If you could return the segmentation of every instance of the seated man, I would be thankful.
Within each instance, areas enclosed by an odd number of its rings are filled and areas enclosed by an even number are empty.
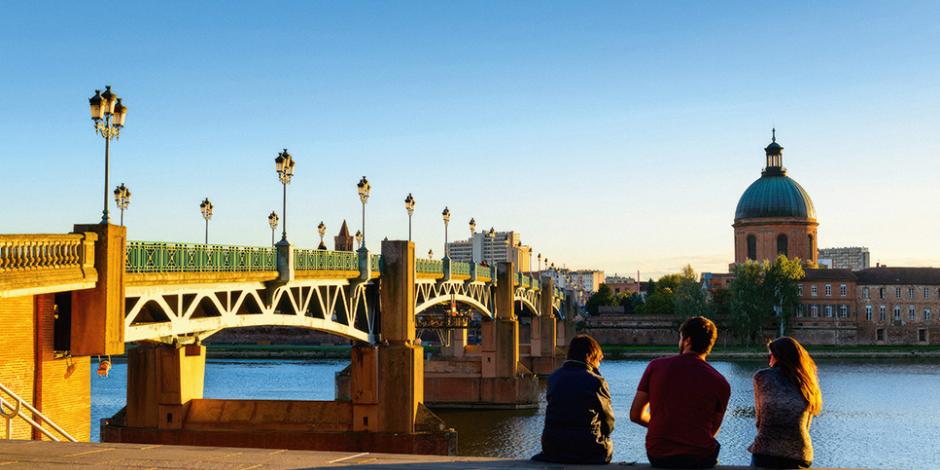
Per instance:
[[[657,359],[650,362],[641,379],[630,412],[630,420],[648,428],[646,439],[647,455],[652,466],[663,468],[710,468],[716,465],[720,447],[715,438],[719,430],[730,395],[730,386],[723,376],[705,361],[717,338],[717,330],[713,322],[701,316],[688,319],[681,326],[679,332],[679,355]]]
[[[605,464],[610,462],[613,450],[610,436],[614,428],[614,418],[607,381],[600,375],[598,368],[603,356],[599,344],[590,336],[582,334],[574,337],[570,343],[566,362],[549,377],[546,394],[547,404],[544,428],[541,439],[542,451],[531,459],[540,461],[564,463]]]

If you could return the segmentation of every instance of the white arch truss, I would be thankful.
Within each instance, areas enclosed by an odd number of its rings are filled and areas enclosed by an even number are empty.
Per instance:
[[[493,318],[491,305],[493,301],[491,290],[487,284],[474,282],[449,281],[445,282],[424,281],[420,280],[416,283],[415,300],[415,314],[417,315],[434,306],[446,303],[452,300],[464,304],[469,305],[486,317]]]
[[[260,326],[290,326],[322,331],[358,341],[374,342],[374,327],[376,319],[376,305],[371,305],[363,283],[351,283],[345,279],[324,279],[292,282],[284,285],[270,286],[256,282],[128,287],[126,293],[125,342],[149,340],[166,342],[200,340],[226,328]]]

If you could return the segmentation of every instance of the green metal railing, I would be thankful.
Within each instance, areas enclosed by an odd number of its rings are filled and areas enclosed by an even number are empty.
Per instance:
[[[275,248],[268,248],[162,242],[128,241],[126,251],[126,271],[132,273],[165,272],[235,272],[276,271]]]
[[[490,267],[478,264],[476,267],[476,271],[477,277],[483,277],[492,279],[492,272]]]
[[[381,272],[382,264],[382,259],[381,255],[375,254],[370,255],[371,259],[370,263],[371,271],[376,272]]]
[[[467,262],[451,261],[451,275],[470,276],[470,263]]]
[[[441,260],[427,259],[418,258],[416,261],[416,273],[443,274],[443,263]]]
[[[324,270],[347,271],[358,271],[358,256],[356,252],[307,249],[294,249],[294,268],[297,270]]]
[[[530,276],[532,288],[538,291],[541,287],[540,286],[540,281],[538,278]]]

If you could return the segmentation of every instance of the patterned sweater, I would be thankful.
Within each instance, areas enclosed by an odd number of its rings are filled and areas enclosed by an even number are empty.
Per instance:
[[[781,457],[809,462],[813,461],[813,448],[809,433],[812,417],[808,410],[808,403],[803,397],[798,386],[792,382],[777,368],[758,370],[754,377],[755,404],[757,421],[757,435],[749,450],[755,454]]]

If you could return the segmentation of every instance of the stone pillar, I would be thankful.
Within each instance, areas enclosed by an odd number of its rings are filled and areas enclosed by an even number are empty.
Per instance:
[[[542,288],[539,303],[539,308],[542,316],[538,318],[540,339],[540,347],[538,353],[536,353],[533,346],[533,355],[543,357],[553,357],[555,352],[557,337],[556,328],[557,330],[556,320],[553,307],[554,285],[553,279],[549,277],[541,280]],[[535,333],[533,333],[533,342],[534,338]]]
[[[497,317],[494,323],[495,333],[494,337],[495,349],[494,353],[495,373],[497,377],[515,377],[518,370],[519,352],[519,340],[518,323],[514,313],[514,277],[513,264],[509,262],[499,262],[497,268],[497,286],[496,299]]]
[[[74,356],[113,355],[124,354],[124,332],[125,302],[124,275],[126,268],[126,227],[107,224],[74,225],[74,231],[80,233],[93,232],[99,235],[94,247],[94,263],[98,276],[98,281],[95,288],[75,291],[73,296],[71,334],[70,342],[71,352]]]
[[[286,240],[281,240],[275,245],[276,251],[276,264],[278,272],[278,281],[288,282],[294,279],[295,275],[294,253],[291,244]]]
[[[161,344],[143,344],[128,351],[127,380],[127,426],[143,428],[180,429],[191,399],[202,399],[203,392],[205,365],[205,347],[200,345],[190,345],[179,347]]]
[[[450,358],[460,358],[464,356],[465,351],[465,347],[467,344],[467,329],[453,329],[448,331],[451,336],[450,346],[442,349],[442,356]]]
[[[423,348],[414,344],[416,332],[415,325],[415,262],[413,241],[382,241],[383,267],[380,292],[381,312],[380,326],[381,340],[377,353],[378,391],[377,409],[378,431],[385,432],[414,433],[419,404],[424,401],[423,385],[424,377]]]

